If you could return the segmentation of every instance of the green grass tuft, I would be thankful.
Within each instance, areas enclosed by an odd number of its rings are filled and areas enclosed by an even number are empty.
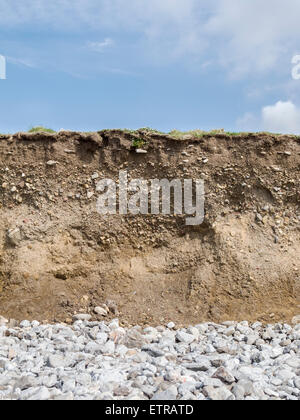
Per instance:
[[[31,133],[44,132],[53,134],[56,133],[54,130],[47,128],[46,128],[42,126],[35,126],[37,127],[32,127],[29,131],[28,129],[28,133]]]
[[[132,142],[132,146],[136,148],[137,149],[138,149],[142,148],[145,144],[145,140],[141,139],[137,139],[139,138],[135,139]]]

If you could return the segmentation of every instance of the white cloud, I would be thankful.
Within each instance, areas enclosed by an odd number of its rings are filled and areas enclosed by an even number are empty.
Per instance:
[[[298,41],[300,33],[299,23],[300,7],[300,2],[296,0],[287,0],[283,2],[279,0],[236,0],[220,0],[215,2],[216,6],[213,14],[206,24],[206,31],[220,43],[218,47],[218,56],[222,64],[228,67],[234,77],[251,72],[277,71],[279,67],[285,66],[285,70],[289,71],[289,65],[292,52],[300,47]]]
[[[181,25],[191,19],[195,10],[197,3],[205,4],[203,0],[132,0],[51,0],[51,3],[47,0],[0,0],[0,16],[5,16],[1,25],[4,26],[33,23],[40,24],[48,24],[53,26],[68,25],[61,29],[73,28],[78,27],[78,24],[86,24],[90,25],[95,29],[100,25],[104,27],[119,28],[130,30],[139,30],[148,33],[153,33],[160,27],[162,23],[167,22]]]
[[[275,133],[292,134],[300,134],[300,107],[296,105],[291,101],[279,101],[272,105],[264,106],[261,110],[259,115],[254,115],[256,114],[248,112],[238,119],[236,125],[238,130],[247,131],[266,131]]]
[[[175,59],[191,54],[199,56],[207,44],[207,40],[201,36],[201,21],[198,9],[207,3],[202,0],[78,0],[21,0],[0,0],[0,16],[5,17],[0,24],[4,27],[19,27],[29,25],[38,28],[49,28],[62,31],[72,31],[79,32],[85,29],[109,33],[114,39],[116,33],[122,39],[130,37],[130,43],[138,49],[137,53],[142,57],[159,62]]]
[[[275,105],[267,106],[262,109],[262,126],[264,130],[274,132],[296,134],[300,134],[300,107],[297,107],[293,102],[289,101],[284,102],[279,100]]]
[[[93,42],[91,41],[87,43],[88,48],[94,51],[99,52],[103,52],[110,47],[111,47],[114,45],[114,41],[110,38],[105,38],[103,41],[99,42]]]
[[[232,77],[268,72],[290,73],[290,58],[299,51],[300,28],[299,24],[300,8],[299,0],[240,0],[171,0],[10,0],[0,0],[1,27],[28,25],[59,28],[64,31],[68,30],[77,31],[86,28],[108,32],[134,35],[136,42],[141,44],[141,50],[145,56],[153,57],[162,62],[166,60],[191,59],[200,65],[209,61],[225,67]]]

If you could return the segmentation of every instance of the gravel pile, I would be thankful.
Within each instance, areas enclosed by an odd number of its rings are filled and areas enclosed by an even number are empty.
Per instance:
[[[300,400],[300,323],[293,326],[282,324],[264,326],[258,322],[254,324],[227,322],[221,325],[206,323],[183,329],[177,329],[173,323],[155,328],[149,327],[121,328],[117,319],[110,322],[100,322],[76,321],[71,327],[63,324],[51,325],[40,325],[38,321],[18,323],[0,318],[0,399],[35,400],[79,400],[86,399],[109,400],[113,399],[135,400],[268,400]]]

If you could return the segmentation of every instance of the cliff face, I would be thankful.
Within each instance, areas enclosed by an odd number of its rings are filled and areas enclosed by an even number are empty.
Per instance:
[[[234,319],[270,321],[289,320],[300,312],[300,176],[300,141],[298,137],[255,134],[233,136],[222,134],[177,138],[145,130],[134,132],[111,130],[87,134],[70,132],[26,134],[22,133],[11,136],[0,136],[0,314],[10,318],[66,321],[76,312],[91,312],[108,299],[115,301],[121,320],[130,324],[160,324],[169,320],[184,324],[210,320],[219,321]],[[96,185],[103,177],[118,181],[120,170],[127,170],[130,179],[203,179],[205,184],[205,220],[200,226],[186,226],[185,217],[180,215],[100,215],[96,209],[97,196]],[[137,154],[137,148],[147,152]]]

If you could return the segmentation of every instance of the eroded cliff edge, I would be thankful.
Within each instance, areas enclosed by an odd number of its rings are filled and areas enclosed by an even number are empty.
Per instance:
[[[183,324],[205,321],[241,320],[288,321],[300,312],[300,137],[263,134],[208,134],[197,138],[190,135],[177,138],[147,130],[133,132],[118,130],[105,130],[97,133],[82,133],[70,132],[4,135],[0,136],[0,314],[10,318],[69,321],[75,312],[90,312],[96,320],[102,317],[93,314],[93,308],[109,299],[116,302],[120,318],[126,324],[160,324],[170,320]],[[126,169],[131,178],[155,179],[193,178],[205,180],[205,222],[197,227],[185,226],[185,217],[160,215],[137,216],[99,215],[96,210],[96,185],[100,178],[118,179],[120,169]],[[137,144],[141,146],[148,153],[136,153]]]

